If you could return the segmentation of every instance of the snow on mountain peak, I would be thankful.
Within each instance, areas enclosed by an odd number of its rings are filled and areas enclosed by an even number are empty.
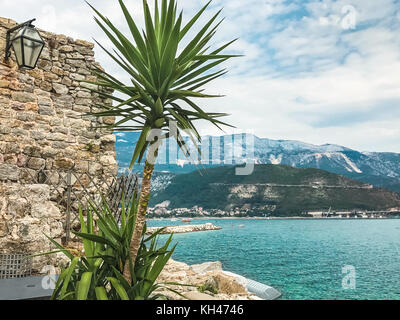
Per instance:
[[[355,172],[360,174],[361,173],[363,172],[356,166],[356,164],[349,159],[345,154],[341,153],[340,153],[343,158],[346,162]]]
[[[334,161],[339,165],[343,166],[348,172],[351,172],[362,173],[362,172],[353,161],[350,160],[348,156],[341,152],[327,152],[323,153],[317,153],[313,154],[313,155],[317,161],[321,160],[324,156],[330,160]],[[344,163],[341,161],[344,160]]]
[[[269,159],[271,163],[272,164],[277,165],[281,164],[283,156],[282,155],[281,153],[277,158],[275,155],[270,155]]]

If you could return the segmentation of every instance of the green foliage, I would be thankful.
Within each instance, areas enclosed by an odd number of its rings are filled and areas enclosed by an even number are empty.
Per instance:
[[[99,105],[101,111],[88,114],[96,117],[115,116],[120,120],[106,128],[123,131],[142,131],[141,135],[132,157],[131,168],[136,161],[140,162],[150,144],[146,139],[150,129],[161,129],[165,138],[173,137],[188,157],[189,151],[182,139],[182,129],[189,135],[193,141],[200,141],[200,136],[192,123],[197,120],[206,120],[219,127],[227,124],[217,119],[228,114],[222,113],[209,113],[202,110],[193,99],[220,97],[204,93],[203,87],[210,82],[224,75],[226,70],[213,71],[214,68],[236,55],[229,55],[220,53],[236,40],[231,41],[212,51],[209,45],[222,20],[217,21],[221,11],[217,13],[190,39],[186,39],[188,33],[212,1],[208,2],[186,25],[183,25],[183,11],[178,14],[176,0],[161,0],[161,7],[158,0],[155,0],[155,8],[153,16],[146,0],[143,1],[145,27],[142,34],[122,0],[118,1],[130,31],[130,36],[123,35],[108,18],[89,4],[96,14],[95,20],[115,47],[112,53],[101,44],[97,43],[126,73],[132,82],[127,85],[101,69],[94,71],[99,81],[91,83],[99,86],[100,90],[93,90],[102,97],[111,99],[117,104],[113,106]],[[173,130],[169,127],[171,122],[177,123]],[[119,95],[112,96],[109,91],[115,91]]]
[[[100,211],[91,205],[85,221],[81,208],[80,212],[81,232],[74,232],[83,242],[84,252],[82,256],[74,255],[72,250],[63,247],[51,238],[52,243],[71,260],[69,266],[63,270],[58,279],[52,298],[58,300],[143,300],[163,298],[153,292],[161,286],[156,283],[157,278],[170,258],[175,248],[169,249],[172,239],[172,234],[162,247],[158,245],[158,237],[162,229],[148,237],[143,236],[136,261],[132,262],[129,249],[132,236],[134,223],[136,218],[137,206],[134,202],[126,207],[122,204],[121,220],[120,225],[104,201]],[[128,283],[123,276],[124,266],[129,262],[132,282]],[[96,214],[98,231],[97,232],[92,213]]]
[[[212,293],[214,294],[218,294],[218,289],[210,283],[206,283],[202,285],[197,288],[199,292],[204,293],[207,291]]]
[[[94,147],[94,146],[93,142],[88,143],[85,147],[85,150],[90,152],[93,151]]]

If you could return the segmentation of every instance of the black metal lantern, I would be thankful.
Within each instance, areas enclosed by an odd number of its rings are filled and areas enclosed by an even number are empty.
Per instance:
[[[37,19],[33,19],[11,29],[7,31],[6,59],[10,58],[11,52],[10,51],[13,47],[16,58],[19,67],[25,67],[23,68],[33,69],[35,68],[39,59],[41,53],[44,47],[45,43],[36,29],[31,23]]]

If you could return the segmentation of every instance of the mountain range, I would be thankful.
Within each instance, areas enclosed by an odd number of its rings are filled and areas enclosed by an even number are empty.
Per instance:
[[[314,211],[320,212],[324,210],[345,211],[375,211],[398,210],[400,206],[400,194],[381,188],[373,188],[371,185],[323,170],[308,168],[295,168],[285,165],[259,165],[254,166],[254,174],[242,176],[236,175],[234,166],[225,166],[207,169],[202,172],[196,171],[191,173],[176,175],[169,183],[165,189],[155,193],[151,199],[151,205],[173,209],[198,207],[208,210],[221,210],[233,213],[257,214],[257,212],[273,216],[295,216]]]
[[[284,140],[275,140],[249,135],[237,134],[218,137],[203,136],[203,153],[209,153],[209,164],[198,164],[190,163],[180,151],[172,157],[169,147],[175,145],[176,151],[176,143],[167,140],[166,144],[167,148],[161,150],[159,157],[164,163],[156,165],[155,170],[159,172],[167,172],[176,174],[193,172],[198,169],[229,165],[239,165],[250,159],[256,164],[263,164],[286,165],[298,168],[314,168],[324,170],[379,187],[383,187],[396,192],[400,192],[400,153],[362,152],[334,144],[314,145],[298,141]],[[134,147],[140,134],[133,132],[115,132],[117,139],[116,144],[117,160],[121,169],[128,167],[130,162]],[[252,141],[249,147],[244,144],[246,138]],[[135,169],[140,170],[141,166],[137,164]],[[184,139],[190,145],[189,138]],[[198,157],[195,152],[193,158]]]

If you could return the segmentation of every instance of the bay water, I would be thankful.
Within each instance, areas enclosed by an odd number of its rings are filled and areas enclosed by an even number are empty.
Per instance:
[[[224,269],[271,286],[282,292],[282,299],[300,299],[304,300],[325,299],[400,299],[400,219],[316,219],[304,220],[282,219],[261,220],[255,219],[194,219],[191,224],[212,223],[223,228],[218,231],[209,231],[174,235],[174,243],[179,242],[173,258],[189,264],[196,264],[208,261],[221,261]],[[181,225],[182,221],[150,220],[147,226]]]

